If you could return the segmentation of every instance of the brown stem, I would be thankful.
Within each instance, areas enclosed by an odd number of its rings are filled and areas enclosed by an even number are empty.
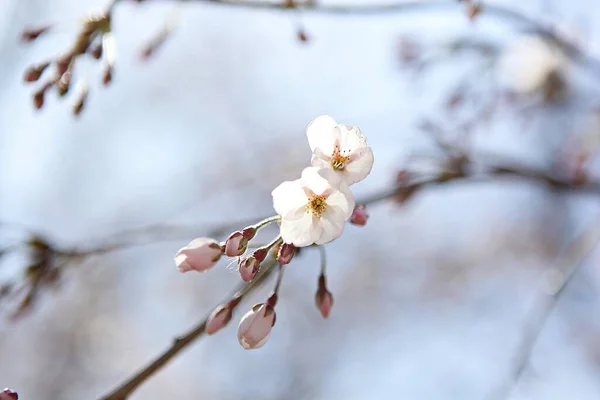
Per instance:
[[[159,370],[165,366],[168,362],[180,352],[204,334],[208,317],[205,318],[187,333],[176,338],[173,343],[168,349],[109,394],[101,397],[101,400],[125,400],[142,384]],[[276,262],[273,258],[266,267],[261,269],[258,275],[250,282],[239,287],[231,296],[229,300],[237,300],[229,302],[233,311],[239,304],[241,299],[260,285],[270,274]]]
[[[263,0],[259,1],[237,0],[162,0],[186,3],[204,3],[222,6],[227,6],[251,9],[262,9],[280,11],[292,11],[296,10],[321,14],[344,15],[381,15],[414,12],[419,11],[443,11],[464,8],[464,4],[455,0],[424,1],[410,1],[391,3],[380,3],[364,2],[367,4],[322,4],[317,1],[295,1],[297,2]],[[556,30],[540,22],[529,16],[505,6],[480,2],[481,16],[488,16],[495,17],[526,28],[551,40],[561,47],[567,56],[573,60],[578,62],[600,76],[600,61],[584,52],[571,42],[562,38]],[[114,3],[125,0],[114,0]],[[157,0],[143,0],[147,1],[159,1]]]

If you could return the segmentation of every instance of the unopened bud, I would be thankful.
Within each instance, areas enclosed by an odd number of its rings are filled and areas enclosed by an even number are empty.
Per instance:
[[[35,92],[33,97],[34,107],[39,110],[39,109],[43,108],[46,89],[45,87]]]
[[[79,96],[77,97],[76,101],[73,106],[72,113],[73,111],[74,116],[79,116],[81,113],[85,105],[87,99],[88,93],[88,92],[87,88],[85,88],[80,90]]]
[[[238,327],[238,340],[244,349],[256,349],[262,347],[267,341],[269,337],[276,320],[276,316],[274,308],[268,304],[263,303],[256,305],[248,312],[243,316]]]
[[[332,294],[327,290],[326,283],[324,275],[320,275],[318,289],[315,295],[315,303],[320,312],[324,318],[328,318],[329,315],[334,302]]]
[[[219,260],[222,254],[222,249],[218,242],[214,239],[202,237],[194,239],[186,246],[178,250],[175,257],[175,262],[179,271],[183,273],[194,270],[200,272],[206,271],[214,266]]]
[[[369,216],[366,210],[366,206],[364,205],[359,205],[354,208],[354,209],[352,214],[350,218],[350,222],[355,225],[362,226],[366,225]]]
[[[140,57],[144,60],[146,60],[153,56],[162,46],[166,40],[170,32],[168,29],[164,29],[156,35],[146,46],[143,50]]]
[[[232,317],[232,309],[227,305],[220,305],[214,310],[208,318],[207,321],[205,330],[208,335],[211,335],[215,333],[220,330],[228,324]]]
[[[73,55],[66,55],[58,59],[56,63],[57,73],[58,76],[62,76],[65,72],[66,73],[73,59]]]
[[[6,388],[1,392],[0,393],[0,400],[18,400],[19,397],[17,393],[7,388]]]
[[[277,256],[277,260],[281,265],[285,265],[290,263],[296,251],[296,247],[292,244],[286,243],[282,243],[279,248]]]
[[[57,85],[58,93],[60,97],[61,97],[65,96],[68,92],[69,91],[72,78],[72,72],[67,70],[61,77]]]
[[[239,270],[242,280],[246,282],[251,281],[255,277],[258,272],[260,268],[261,261],[254,257],[254,255],[250,255],[240,261],[239,266]]]
[[[112,67],[107,65],[103,73],[103,83],[106,87],[107,86],[111,83],[112,79],[113,69]]]
[[[297,37],[299,41],[303,43],[307,43],[309,40],[308,35],[307,35],[305,30],[301,28],[297,32]]]
[[[103,48],[102,43],[98,43],[96,44],[88,50],[90,55],[95,59],[97,59],[97,60],[101,58],[103,53]]]
[[[470,2],[467,7],[467,14],[468,18],[472,21],[481,13],[482,9],[482,7],[480,3],[474,4]]]
[[[29,82],[34,82],[38,80],[41,76],[44,71],[44,70],[51,64],[47,62],[39,65],[31,66],[27,69],[26,70],[24,74],[24,81]]]
[[[246,251],[248,243],[248,239],[244,237],[243,233],[239,231],[236,231],[229,236],[225,243],[225,254],[229,257],[234,257],[242,255]]]
[[[51,25],[46,26],[35,29],[28,29],[24,30],[21,34],[21,40],[26,42],[30,42],[36,39],[40,36],[47,32],[51,27]]]

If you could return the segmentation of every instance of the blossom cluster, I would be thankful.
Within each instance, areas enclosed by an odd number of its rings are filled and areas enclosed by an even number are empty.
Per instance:
[[[265,344],[275,323],[275,311],[282,274],[282,266],[290,263],[301,247],[326,244],[340,237],[347,221],[360,226],[366,225],[368,215],[364,205],[356,205],[350,186],[366,178],[371,171],[374,159],[372,150],[358,127],[339,124],[332,118],[324,115],[316,118],[308,126],[306,132],[312,154],[311,165],[303,170],[299,179],[282,183],[272,191],[273,205],[277,215],[258,222],[230,234],[226,241],[220,242],[211,238],[196,238],[176,253],[175,262],[180,272],[196,271],[203,272],[213,267],[224,256],[236,258],[240,275],[243,281],[252,283],[260,272],[267,273],[275,263],[279,265],[279,276],[274,290],[265,302],[257,304],[241,318],[238,328],[238,340],[245,349],[256,349]],[[232,317],[233,310],[239,303],[245,293],[240,291],[228,302],[217,307],[207,319],[205,330],[207,334],[214,334],[226,325]],[[324,318],[328,317],[333,303],[333,297],[327,288],[323,264],[314,301]],[[260,229],[274,222],[279,223],[279,234],[272,241],[249,252],[250,244]],[[265,260],[272,254],[271,264],[267,266]]]

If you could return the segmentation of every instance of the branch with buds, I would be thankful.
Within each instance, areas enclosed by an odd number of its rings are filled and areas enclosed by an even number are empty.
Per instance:
[[[301,1],[288,0],[276,2],[264,1],[225,0],[194,0],[198,3],[256,9],[262,9],[282,11],[298,11],[337,15],[371,15],[425,11],[452,10],[461,6],[468,18],[472,20],[483,15],[494,16],[522,26],[561,49],[565,56],[575,62],[579,63],[592,72],[600,76],[600,61],[585,53],[570,41],[563,38],[554,30],[535,20],[514,10],[498,5],[484,3],[480,1],[465,1],[460,4],[455,1],[425,2],[418,1],[387,4],[345,5],[332,5],[320,4],[313,0]],[[86,18],[69,50],[53,59],[31,65],[24,73],[24,81],[29,82],[37,82],[51,65],[55,65],[55,73],[44,82],[33,94],[34,105],[38,110],[43,107],[47,91],[56,87],[59,97],[65,96],[69,92],[72,85],[73,73],[77,60],[87,54],[94,58],[103,60],[102,73],[102,83],[107,86],[112,80],[114,71],[114,40],[112,36],[111,17],[114,7],[124,0],[112,0],[106,11],[97,16]],[[164,43],[173,29],[173,23],[169,20],[141,52],[143,60],[151,57]],[[74,115],[79,115],[85,106],[89,90],[87,82],[81,80],[73,109]],[[52,30],[52,26],[48,25],[24,30],[21,37],[24,42],[31,42],[39,38]],[[308,41],[308,36],[302,27],[298,33],[298,39],[302,42]],[[181,4],[184,0],[171,0]],[[136,0],[139,4],[145,0]]]

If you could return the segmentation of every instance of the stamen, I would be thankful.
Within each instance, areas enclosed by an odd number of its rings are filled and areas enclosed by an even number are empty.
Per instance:
[[[344,170],[346,165],[350,160],[350,155],[345,155],[347,152],[347,150],[341,151],[339,145],[336,145],[333,152],[330,162],[331,165],[334,170],[339,171]]]
[[[324,213],[327,208],[326,197],[325,195],[318,195],[314,194],[314,195],[309,196],[307,207],[307,212],[310,211],[312,212],[314,216],[319,217]]]

